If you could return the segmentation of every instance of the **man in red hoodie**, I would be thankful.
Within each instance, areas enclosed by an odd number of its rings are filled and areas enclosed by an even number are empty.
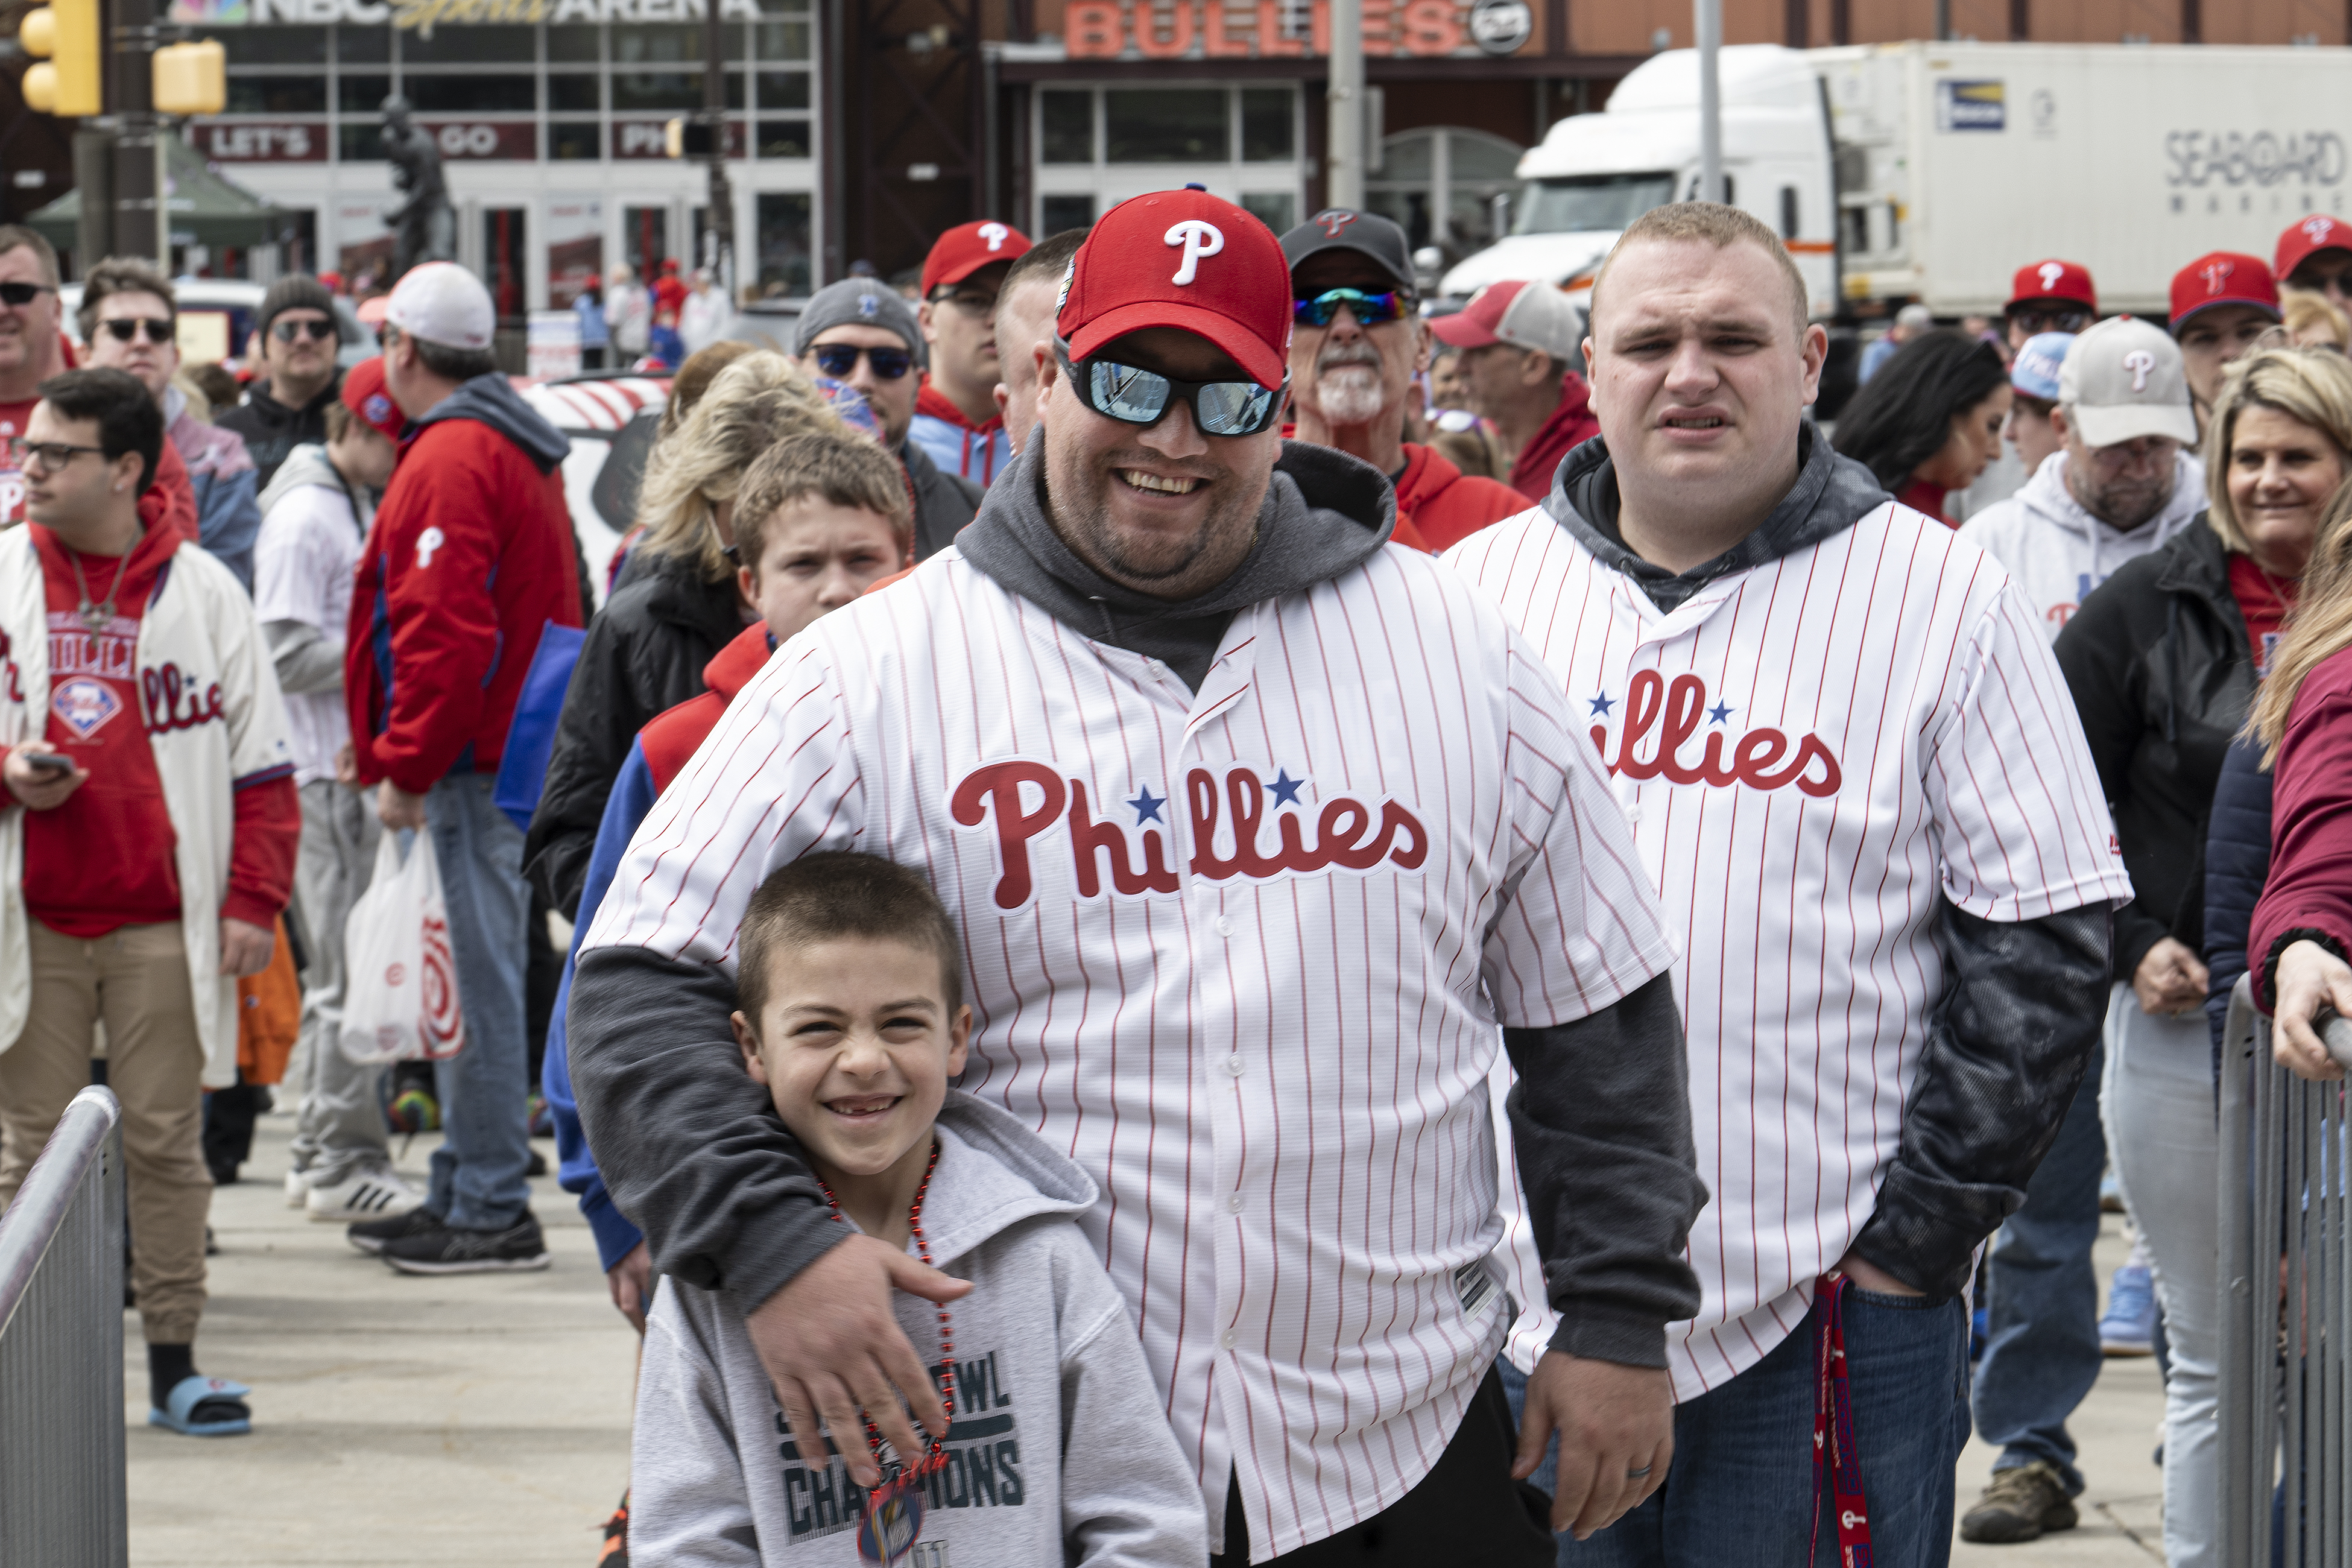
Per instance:
[[[1430,356],[1430,330],[1416,313],[1408,242],[1402,229],[1383,216],[1334,207],[1318,213],[1281,237],[1293,282],[1294,328],[1288,360],[1297,439],[1339,449],[1365,460],[1390,476],[1397,492],[1397,540],[1431,552],[1439,552],[1492,523],[1528,509],[1528,501],[1509,487],[1489,479],[1468,477],[1432,447],[1402,440],[1407,405]]]
[[[388,829],[429,830],[446,902],[466,1046],[436,1068],[447,1137],[434,1155],[425,1205],[396,1218],[352,1226],[351,1240],[404,1272],[433,1274],[545,1268],[550,1257],[528,1205],[524,963],[528,900],[520,871],[522,835],[491,798],[507,731],[543,626],[582,623],[574,542],[559,470],[569,443],[515,394],[489,353],[496,316],[483,284],[454,263],[415,268],[393,291],[382,331],[385,388],[411,425],[354,579],[345,683],[358,778],[378,790],[378,816]]]
[[[994,326],[999,295],[1012,264],[1032,247],[1027,237],[1000,221],[961,224],[942,233],[927,256],[921,276],[922,300],[918,314],[929,361],[919,387],[908,439],[923,449],[941,471],[986,486],[1013,456],[1010,439],[993,395],[1002,374]]]
[[[1585,379],[1574,370],[1584,329],[1582,315],[1559,290],[1544,282],[1496,282],[1479,289],[1460,312],[1433,320],[1431,329],[1439,341],[1461,350],[1460,371],[1469,407],[1493,426],[1504,458],[1512,462],[1507,483],[1531,502],[1541,503],[1550,493],[1555,474],[1570,449],[1599,433]]]

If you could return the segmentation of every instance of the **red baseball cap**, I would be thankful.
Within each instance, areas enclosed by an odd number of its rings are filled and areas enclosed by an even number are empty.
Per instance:
[[[1282,386],[1292,331],[1293,308],[1288,265],[1276,236],[1253,214],[1200,190],[1188,188],[1138,196],[1118,205],[1097,222],[1065,274],[1055,323],[1074,360],[1085,358],[1120,336],[1156,326],[1193,332],[1228,354],[1257,384],[1273,389]]]
[[[397,442],[407,422],[406,417],[385,388],[383,359],[379,356],[362,361],[344,374],[340,394],[341,400],[352,416],[371,426],[387,438]]]
[[[1033,247],[1028,237],[1003,222],[991,220],[960,225],[942,233],[927,256],[921,271],[920,290],[927,298],[937,287],[955,285],[983,267],[997,263],[1010,263]]]
[[[2011,296],[2004,309],[2012,310],[2021,305],[2044,300],[2063,300],[2079,303],[2095,315],[2097,309],[2095,290],[2089,270],[2077,263],[2051,258],[2029,264],[2018,269],[2013,278]]]
[[[1431,320],[1432,334],[1450,347],[1470,349],[1499,342],[1545,352],[1556,360],[1573,360],[1584,335],[1584,318],[1558,288],[1520,280],[1508,280],[1487,284],[1475,292],[1461,310]]]
[[[2284,281],[2309,257],[2320,251],[2332,248],[2352,250],[2352,224],[2332,216],[2314,214],[2291,225],[2278,237],[2273,270],[2275,280]]]
[[[2169,329],[2176,337],[2192,317],[2209,309],[2228,304],[2256,307],[2277,321],[2281,315],[2276,287],[2270,268],[2261,258],[2246,254],[2217,251],[2199,258],[2175,274],[2171,283]]]

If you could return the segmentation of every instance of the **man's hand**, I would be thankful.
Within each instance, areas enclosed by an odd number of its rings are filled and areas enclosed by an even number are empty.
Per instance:
[[[226,976],[244,977],[258,974],[269,966],[275,949],[275,931],[226,916],[221,920],[219,972]]]
[[[1836,1264],[1832,1271],[1843,1275],[1863,1289],[1877,1294],[1913,1297],[1923,1297],[1925,1292],[1908,1285],[1850,1250]]]
[[[646,1331],[646,1316],[652,1287],[649,1245],[642,1239],[607,1272],[608,1285],[614,1306],[641,1335]]]
[[[2310,1080],[2342,1079],[2347,1070],[2329,1056],[2314,1025],[2319,1012],[2329,1008],[2352,1019],[2352,968],[2326,948],[2311,941],[2296,941],[2283,951],[2276,967],[2273,1042],[2274,1060],[2298,1076]]]
[[[29,810],[45,811],[61,805],[89,775],[89,771],[77,765],[68,772],[36,768],[24,759],[27,753],[53,753],[56,748],[42,740],[24,742],[7,752],[4,764],[0,763],[0,779],[10,795]]]
[[[2166,936],[2150,948],[2135,972],[2131,986],[2144,1013],[2150,1015],[2179,1015],[2194,1011],[2204,1004],[2209,984],[2208,971],[2196,953],[2175,939]]]
[[[1560,1437],[1557,1486],[1551,1515],[1553,1530],[1572,1530],[1580,1541],[1601,1530],[1646,1500],[1664,1481],[1674,1451],[1672,1384],[1664,1370],[1634,1367],[1548,1351],[1528,1381],[1513,1476],[1521,1480],[1533,1474],[1555,1427]]]
[[[972,1288],[870,1237],[854,1236],[835,1246],[748,1315],[745,1325],[772,1384],[788,1426],[804,1456],[821,1453],[820,1426],[833,1433],[853,1479],[868,1489],[880,1483],[880,1470],[864,1436],[862,1409],[898,1454],[911,1460],[929,1446],[917,1438],[909,1414],[931,1434],[944,1436],[950,1415],[923,1362],[892,1315],[891,1291],[895,1288],[942,1304],[961,1298]]]
[[[334,768],[336,782],[341,785],[353,788],[361,787],[356,767],[355,746],[347,741],[335,752]]]
[[[407,793],[387,778],[382,782],[378,794],[378,815],[380,822],[386,828],[421,830],[425,826],[425,795]]]

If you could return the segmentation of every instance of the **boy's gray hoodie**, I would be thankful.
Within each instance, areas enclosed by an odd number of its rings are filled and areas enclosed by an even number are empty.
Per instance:
[[[2193,521],[2206,506],[2206,475],[2201,462],[2189,452],[2179,453],[2172,493],[2157,515],[2128,532],[2113,529],[2083,508],[2066,482],[2067,453],[2052,453],[2019,492],[1971,517],[1959,530],[1960,538],[1986,551],[2000,562],[2032,605],[2053,642],[2083,600],[2125,563],[2160,547]]]
[[[940,1150],[922,1218],[935,1264],[975,1287],[950,1308],[956,1369],[947,1466],[925,1479],[915,1564],[930,1561],[921,1548],[944,1542],[937,1561],[955,1568],[1034,1568],[1050,1563],[1203,1568],[1208,1541],[1201,1490],[1161,1414],[1160,1399],[1123,1301],[1074,1220],[1097,1200],[1095,1183],[1004,1110],[951,1089],[935,1128]],[[650,1566],[764,1564],[766,1568],[856,1568],[862,1495],[836,1456],[813,1466],[791,1438],[743,1322],[750,1304],[664,1279],[649,1317],[639,1383],[632,1460],[631,1558]],[[929,1301],[899,1293],[897,1316],[919,1353],[935,1363],[941,1329]]]

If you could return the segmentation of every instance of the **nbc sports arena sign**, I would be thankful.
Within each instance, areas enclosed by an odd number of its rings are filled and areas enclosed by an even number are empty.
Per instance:
[[[704,19],[706,0],[173,0],[168,13],[171,22],[203,26],[300,25],[389,26],[430,37],[436,26],[688,22]],[[759,15],[757,0],[720,0],[722,16],[755,20]]]

